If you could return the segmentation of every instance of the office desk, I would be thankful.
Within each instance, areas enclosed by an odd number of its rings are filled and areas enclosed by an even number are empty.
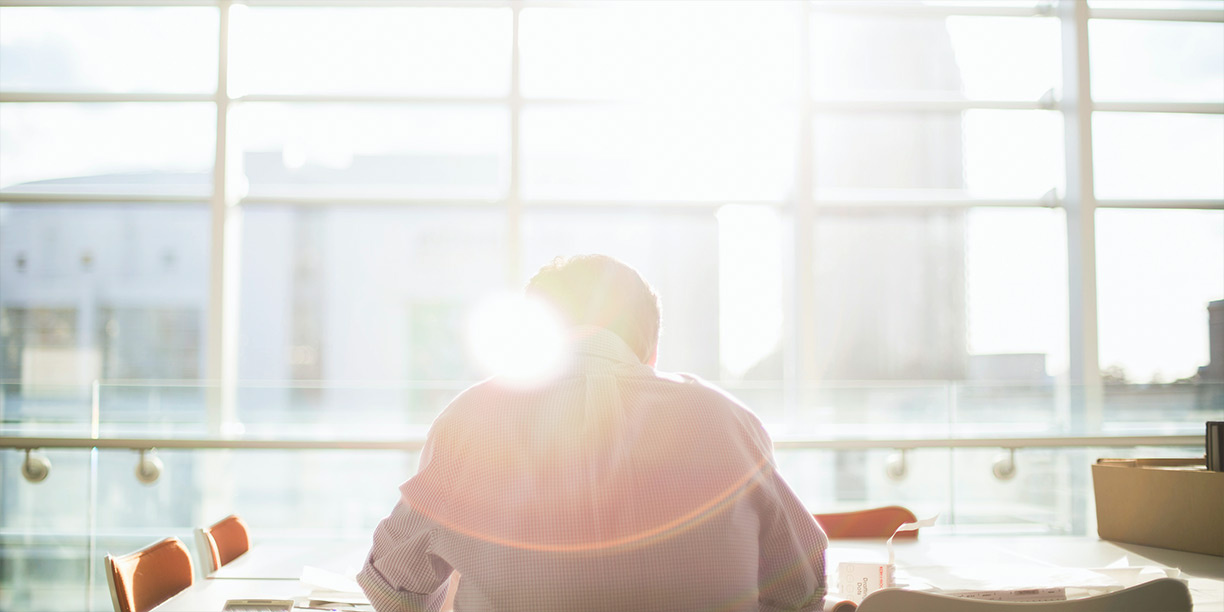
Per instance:
[[[894,547],[899,575],[936,578],[959,567],[980,569],[992,566],[1017,566],[1045,568],[1101,568],[1125,559],[1130,566],[1155,566],[1180,569],[1190,588],[1196,612],[1224,612],[1224,558],[1099,540],[1095,537],[1055,536],[963,536],[922,534],[918,540],[897,542]],[[204,612],[221,610],[228,598],[289,598],[306,595],[309,589],[295,580],[306,565],[348,573],[357,569],[369,548],[369,540],[364,539],[322,544],[259,544],[229,567],[225,575],[202,580],[157,608],[157,612]],[[883,559],[885,545],[879,540],[834,540],[828,552],[829,587],[836,587],[837,562],[842,561]]]
[[[371,546],[370,537],[356,539],[334,540],[305,543],[267,543],[258,545],[212,574],[209,579],[264,579],[299,580],[303,567],[309,565],[332,572],[353,576],[360,569]]]
[[[223,609],[226,601],[230,599],[258,598],[267,599],[290,599],[307,594],[307,589],[295,580],[271,579],[207,579],[198,581],[194,584],[157,607],[155,612],[218,612]]]
[[[942,583],[954,574],[958,583],[971,582],[980,576],[990,575],[993,570],[1005,571],[1012,569],[1043,571],[1061,568],[1102,568],[1124,564],[1131,567],[1150,566],[1181,569],[1181,578],[1187,581],[1197,611],[1224,612],[1224,558],[1200,554],[1105,541],[1093,536],[933,536],[923,534],[916,540],[894,543],[899,584],[905,579],[924,580],[933,586],[947,588],[953,586]],[[885,545],[879,540],[833,540],[826,556],[830,590],[836,589],[838,561],[886,561]],[[984,583],[975,588],[990,588]],[[828,599],[838,598],[834,592]]]

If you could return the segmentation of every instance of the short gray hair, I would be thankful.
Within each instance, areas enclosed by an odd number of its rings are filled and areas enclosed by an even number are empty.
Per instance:
[[[591,254],[555,258],[552,262],[542,267],[531,279],[526,288],[527,295],[541,297],[558,310],[570,325],[593,325],[605,328],[620,336],[644,364],[653,356],[657,345],[660,325],[659,300],[652,288],[635,269],[608,255]]]

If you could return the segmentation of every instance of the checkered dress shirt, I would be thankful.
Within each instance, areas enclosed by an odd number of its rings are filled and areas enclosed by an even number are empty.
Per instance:
[[[357,579],[378,612],[439,611],[452,569],[461,572],[455,611],[737,611],[820,610],[825,592],[825,535],[776,470],[770,440],[756,416],[731,397],[692,376],[663,374],[643,364],[617,335],[599,328],[581,328],[567,372],[543,387],[524,390],[491,378],[464,391],[436,419],[427,438],[417,474],[400,486],[401,500],[376,529],[371,552]]]

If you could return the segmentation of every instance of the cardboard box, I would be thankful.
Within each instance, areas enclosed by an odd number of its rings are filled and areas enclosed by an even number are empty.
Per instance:
[[[1092,467],[1099,537],[1109,540],[1220,556],[1224,556],[1224,472],[1207,471],[1203,459],[1099,459]]]

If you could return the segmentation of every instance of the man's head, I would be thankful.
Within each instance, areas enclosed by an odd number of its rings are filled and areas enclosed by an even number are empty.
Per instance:
[[[545,300],[558,310],[569,325],[593,325],[605,328],[619,335],[635,353],[643,363],[653,364],[656,352],[660,321],[658,298],[650,287],[634,269],[614,258],[603,255],[578,255],[567,258],[559,257],[539,270],[527,285],[526,293]]]

